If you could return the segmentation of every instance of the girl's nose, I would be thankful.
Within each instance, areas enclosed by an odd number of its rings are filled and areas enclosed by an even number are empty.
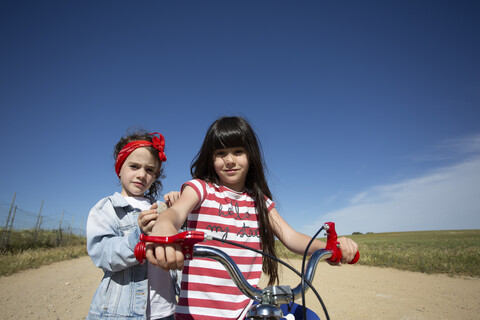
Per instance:
[[[138,176],[141,178],[145,178],[147,176],[147,172],[146,170],[142,168],[143,169],[138,170],[137,173],[138,171]]]
[[[228,164],[234,163],[234,157],[231,153],[227,153],[229,154],[225,155],[224,159],[223,157],[225,163]]]

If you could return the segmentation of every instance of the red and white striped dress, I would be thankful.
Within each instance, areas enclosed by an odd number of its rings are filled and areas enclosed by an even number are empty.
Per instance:
[[[231,279],[224,267],[219,262],[209,259],[195,259],[186,261],[183,271],[180,296],[175,315],[175,319],[195,319],[200,320],[223,319],[243,319],[247,308],[252,301],[243,295]],[[244,244],[259,250],[261,249],[257,215],[254,200],[247,192],[237,192],[228,188],[196,179],[185,183],[196,191],[200,199],[196,208],[189,214],[187,222],[187,229],[201,231],[213,236]],[[257,286],[262,273],[262,256],[254,252],[216,241],[208,241],[200,245],[216,247],[230,255],[251,285]],[[275,205],[271,200],[267,199],[267,207],[269,212]]]

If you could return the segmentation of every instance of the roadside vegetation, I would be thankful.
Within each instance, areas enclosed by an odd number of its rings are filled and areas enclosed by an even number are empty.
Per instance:
[[[360,256],[359,264],[369,266],[386,267],[431,274],[440,273],[455,276],[467,276],[480,277],[480,230],[449,230],[447,231],[431,231],[409,232],[355,234],[348,237],[357,242],[359,246]],[[297,258],[302,257],[289,253],[279,241],[278,249],[282,257]]]
[[[9,233],[8,242],[4,239],[0,254],[0,276],[8,275],[23,270],[49,264],[60,261],[75,258],[86,255],[86,238],[74,234],[61,232],[63,230],[38,230],[37,234],[34,229],[26,229],[24,230],[13,230]],[[2,235],[4,229],[0,229]]]
[[[356,241],[359,245],[361,255],[359,264],[369,266],[393,268],[431,274],[440,273],[455,276],[467,276],[480,277],[480,230],[450,230],[443,231],[400,232],[390,233],[373,233],[361,234],[357,232],[349,237]],[[63,234],[57,230],[40,230],[35,241],[34,230],[21,230],[11,232],[8,247],[0,251],[0,277],[23,270],[37,267],[59,261],[75,258],[86,255],[86,238],[72,234]],[[290,252],[277,240],[277,249],[281,258],[297,259],[302,257]]]

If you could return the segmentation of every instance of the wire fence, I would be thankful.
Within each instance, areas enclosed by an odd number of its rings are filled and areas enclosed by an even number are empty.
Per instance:
[[[49,214],[42,212],[43,206],[43,200],[39,207],[39,211],[35,213],[22,209],[15,204],[15,193],[10,204],[3,200],[0,200],[0,249],[6,249],[11,241],[11,236],[15,231],[28,230],[30,241],[35,245],[39,240],[39,235],[43,234],[47,231],[56,234],[56,237],[60,239],[68,238],[69,235],[73,235],[83,237],[85,236],[85,228],[76,226],[75,223],[79,224],[79,222],[75,222],[75,218],[73,214],[63,211],[57,214]],[[80,226],[84,226],[83,220]],[[57,238],[56,242],[59,242]]]

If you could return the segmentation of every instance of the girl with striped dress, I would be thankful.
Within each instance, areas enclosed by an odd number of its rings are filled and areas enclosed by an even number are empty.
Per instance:
[[[208,130],[200,150],[192,163],[191,172],[193,179],[182,185],[180,198],[157,219],[151,235],[158,236],[169,236],[175,234],[182,224],[187,220],[187,230],[203,231],[208,235],[228,240],[262,250],[273,256],[277,256],[275,250],[275,236],[290,250],[302,255],[311,238],[294,230],[278,213],[266,180],[263,157],[257,137],[248,122],[240,117],[222,117],[213,123]],[[153,264],[166,270],[183,269],[180,295],[175,314],[175,319],[195,319],[199,320],[224,319],[243,319],[252,301],[241,293],[220,263],[209,259],[195,259],[185,261],[180,247],[173,245],[157,245],[147,247],[147,259]],[[270,286],[278,281],[277,263],[271,259],[263,259],[260,254],[216,241],[211,240],[201,244],[218,248],[230,255],[251,285],[257,286],[263,271],[268,276]],[[342,254],[342,262],[350,262],[357,250],[357,244],[348,238],[339,238]],[[309,254],[325,247],[325,243],[315,240],[309,250]]]

